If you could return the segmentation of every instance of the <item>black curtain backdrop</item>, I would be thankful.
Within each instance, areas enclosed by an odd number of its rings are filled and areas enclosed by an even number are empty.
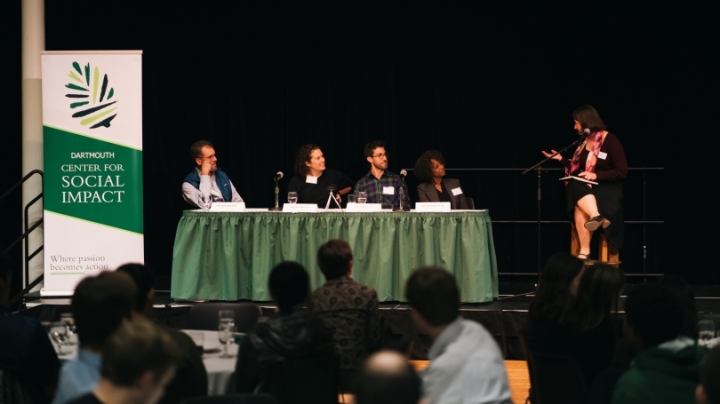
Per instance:
[[[184,208],[179,186],[191,167],[188,149],[195,140],[206,139],[214,142],[221,167],[227,171],[250,208],[273,205],[273,174],[280,170],[291,176],[296,148],[308,142],[321,145],[329,166],[357,179],[369,170],[361,152],[364,144],[375,139],[386,140],[392,172],[411,167],[422,151],[435,148],[444,152],[450,168],[529,167],[541,159],[540,149],[559,148],[575,140],[571,110],[586,102],[596,107],[611,131],[623,142],[630,167],[664,167],[662,172],[631,171],[625,185],[626,220],[642,220],[644,205],[648,220],[665,220],[666,225],[626,226],[627,238],[621,257],[626,272],[643,271],[643,245],[647,245],[648,272],[679,272],[694,283],[720,283],[714,250],[718,242],[712,202],[702,202],[701,188],[712,194],[712,184],[691,179],[713,171],[714,129],[718,112],[718,2],[578,2],[569,7],[559,2],[251,2],[205,2],[157,4],[132,0],[109,6],[86,0],[71,2],[46,1],[47,50],[141,49],[144,53],[143,84],[146,260],[159,274],[169,275],[175,229]],[[453,172],[479,208],[489,208],[493,220],[536,220],[537,175],[514,172]],[[494,224],[496,250],[500,272],[533,272],[537,267],[537,233],[534,224]],[[543,173],[542,219],[566,220],[560,172]],[[569,247],[568,225],[543,226],[543,258]],[[19,5],[4,5],[18,22],[8,49],[18,53]],[[13,167],[19,166],[19,140],[12,140]],[[19,102],[10,106],[11,119],[19,122]],[[410,178],[413,199],[416,179]],[[19,66],[19,54],[9,60]],[[7,135],[19,139],[19,129]],[[288,177],[281,182],[283,196]]]

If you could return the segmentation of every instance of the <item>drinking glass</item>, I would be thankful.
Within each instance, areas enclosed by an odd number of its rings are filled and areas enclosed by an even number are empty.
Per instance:
[[[355,194],[348,194],[347,198],[347,203],[356,203],[357,201],[357,195]]]
[[[49,335],[50,339],[55,342],[58,348],[58,354],[61,355],[65,354],[62,349],[62,347],[68,339],[68,331],[66,325],[61,322],[57,322],[51,324]]]
[[[357,195],[357,203],[363,204],[367,202],[367,193],[365,192],[358,192]]]
[[[236,330],[234,323],[223,323],[222,320],[218,327],[218,341],[222,344],[223,348],[223,353],[218,357],[223,358],[233,358],[233,355],[228,354],[228,345],[232,342],[234,334]]]
[[[212,195],[208,195],[208,197],[202,196],[201,197],[202,207],[204,211],[209,211],[212,205]]]
[[[288,192],[288,203],[293,204],[297,203],[297,198],[298,200],[297,193],[298,192]]]
[[[714,338],[715,334],[715,325],[713,320],[700,320],[698,324],[699,333],[699,337],[702,342],[706,342],[709,340]]]
[[[75,335],[76,328],[72,314],[73,313],[62,313],[61,316],[61,323],[65,325],[67,329],[67,334],[68,336],[66,345],[75,345],[76,333]]]
[[[226,323],[234,323],[235,316],[235,312],[232,310],[221,310],[218,313],[219,324]]]

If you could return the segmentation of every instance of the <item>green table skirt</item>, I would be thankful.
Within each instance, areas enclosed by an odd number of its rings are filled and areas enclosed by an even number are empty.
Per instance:
[[[440,213],[276,213],[272,212],[216,213],[185,211],[178,225],[173,251],[171,296],[176,299],[232,300],[247,299],[258,301],[271,301],[267,283],[272,266],[287,260],[300,262],[308,270],[313,290],[325,281],[316,263],[318,248],[329,239],[340,238],[349,242],[353,250],[353,279],[376,289],[380,301],[404,301],[405,282],[412,270],[424,266],[440,266],[452,272],[457,280],[463,302],[489,302],[498,295],[497,268],[490,217],[487,211]]]

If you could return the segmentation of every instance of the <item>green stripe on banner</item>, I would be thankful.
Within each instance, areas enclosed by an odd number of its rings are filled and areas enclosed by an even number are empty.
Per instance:
[[[44,202],[45,209],[56,213],[136,233],[143,234],[142,151],[51,127],[43,126],[45,155]]]

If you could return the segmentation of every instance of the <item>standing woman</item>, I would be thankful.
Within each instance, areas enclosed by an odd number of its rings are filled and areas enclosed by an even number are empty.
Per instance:
[[[288,187],[288,192],[297,192],[298,200],[299,203],[314,203],[321,207],[325,207],[329,196],[329,187],[332,186],[338,202],[342,201],[342,196],[351,192],[352,188],[352,182],[350,178],[338,171],[326,169],[325,164],[325,158],[319,146],[314,144],[307,144],[299,148],[296,155],[295,168],[294,166],[295,175],[291,180]],[[334,203],[331,203],[330,208],[335,207]]]
[[[576,148],[571,161],[558,154],[552,158],[564,164],[566,175],[576,176],[591,181],[598,182],[598,186],[579,181],[571,180],[566,182],[566,191],[569,217],[575,222],[580,244],[579,259],[589,259],[592,232],[599,228],[603,229],[609,241],[619,248],[623,247],[624,235],[624,218],[621,203],[623,194],[621,180],[627,176],[628,168],[624,150],[618,138],[607,130],[597,111],[591,106],[586,104],[573,111],[574,128],[579,135],[583,135],[585,130],[590,129],[587,138]],[[541,151],[547,157],[554,155],[555,150],[549,152]]]
[[[428,150],[422,154],[415,164],[414,174],[423,182],[417,188],[419,202],[451,202],[451,209],[470,209],[458,179],[453,179],[445,178],[445,166],[446,162],[441,152],[434,150]]]

